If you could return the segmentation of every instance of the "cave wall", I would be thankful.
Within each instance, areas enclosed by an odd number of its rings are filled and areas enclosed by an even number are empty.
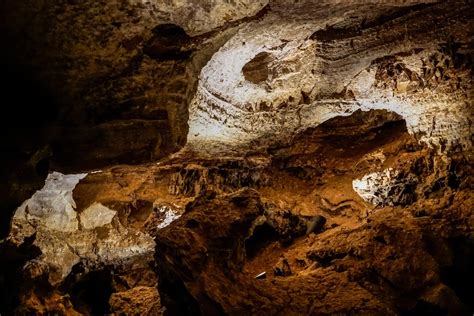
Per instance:
[[[230,147],[253,148],[270,143],[287,142],[297,133],[309,127],[315,127],[333,116],[350,114],[357,110],[384,109],[394,111],[406,118],[409,131],[421,141],[440,151],[455,150],[462,151],[471,147],[472,121],[472,23],[473,9],[470,3],[461,2],[423,3],[408,2],[398,7],[395,3],[345,2],[328,8],[325,4],[299,2],[291,5],[274,3],[271,12],[262,19],[246,25],[219,50],[202,70],[196,95],[190,106],[188,146],[191,150],[208,147],[225,152]],[[443,117],[436,114],[443,111]]]
[[[145,2],[137,1],[69,1],[54,2],[44,1],[32,3],[20,1],[2,1],[2,41],[8,44],[2,52],[2,61],[19,76],[28,78],[50,94],[58,109],[44,130],[48,138],[45,142],[51,145],[53,153],[52,162],[58,167],[66,168],[69,161],[73,160],[75,166],[94,167],[107,164],[125,162],[131,163],[160,158],[180,148],[186,142],[188,103],[194,92],[198,72],[214,49],[212,39],[219,42],[224,34],[213,34],[192,40],[191,36],[206,34],[218,28],[226,28],[234,22],[255,14],[266,5],[265,1],[238,1],[233,3],[197,1],[188,3],[160,1]],[[35,107],[31,104],[22,104],[24,113]],[[128,132],[134,141],[123,140]],[[171,31],[167,30],[160,25],[172,25]],[[160,52],[160,45],[168,49]],[[80,153],[81,159],[73,159]],[[208,40],[201,49],[203,40]],[[173,34],[173,27],[179,31]]]
[[[121,163],[136,164],[160,159],[182,147],[186,141],[188,126],[188,104],[195,91],[198,73],[213,53],[234,33],[240,22],[262,10],[267,3],[240,1],[230,4],[226,2],[192,2],[184,4],[179,1],[166,2],[115,1],[41,1],[37,2],[15,1],[2,1],[0,17],[1,40],[5,44],[0,54],[3,103],[9,110],[2,115],[1,149],[1,195],[5,230],[9,223],[10,213],[24,200],[40,188],[49,170],[75,172]]]
[[[19,1],[1,1],[0,27],[5,49],[0,52],[5,105],[14,111],[2,115],[0,186],[1,209],[0,312],[95,314],[114,313],[173,314],[288,314],[381,313],[385,314],[470,313],[472,288],[461,283],[464,277],[471,282],[472,242],[472,73],[473,7],[471,1],[247,1],[176,1]]]

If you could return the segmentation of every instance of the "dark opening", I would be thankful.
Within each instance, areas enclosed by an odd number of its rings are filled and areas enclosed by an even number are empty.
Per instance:
[[[101,315],[111,313],[109,302],[110,297],[113,292],[112,287],[112,277],[109,269],[105,269],[91,272],[83,276],[81,276],[79,281],[75,283],[75,279],[85,271],[81,264],[79,264],[74,266],[71,273],[65,281],[64,290],[70,294],[72,303],[75,310],[85,314]]]
[[[257,226],[254,230],[253,234],[245,241],[245,245],[246,255],[247,259],[252,259],[257,255],[259,251],[267,246],[273,242],[279,240],[279,236],[275,229],[267,223]]]
[[[42,159],[36,164],[35,168],[38,175],[42,177],[47,177],[49,170],[49,159]]]
[[[0,94],[2,98],[3,111],[0,117],[0,209],[0,238],[4,238],[9,232],[11,218],[16,208],[26,199],[44,184],[45,171],[48,166],[43,161],[39,166],[35,166],[34,159],[36,159],[35,154],[40,152],[53,136],[48,130],[50,125],[56,121],[59,115],[57,103],[52,92],[33,70],[25,66],[15,65],[15,61],[5,57],[0,63]]]
[[[273,60],[272,56],[266,52],[259,53],[250,61],[243,67],[242,71],[244,75],[245,79],[255,84],[259,84],[267,80],[270,74],[269,65]]]
[[[33,245],[36,235],[35,233],[33,236],[25,238],[24,243],[18,247],[10,242],[0,243],[0,314],[13,315],[18,307],[20,302],[19,297],[20,291],[20,287],[27,286],[22,276],[22,267],[29,261],[40,255],[41,251],[37,247]]]
[[[402,311],[401,314],[403,316],[416,316],[421,315],[442,316],[447,315],[447,311],[440,308],[440,307],[428,302],[423,300],[419,300],[413,309],[406,311]]]
[[[181,60],[186,59],[191,55],[192,51],[189,46],[191,43],[191,37],[179,26],[172,24],[160,24],[151,31],[155,34],[145,45],[143,52],[149,56],[159,61],[174,60]]]
[[[450,247],[454,255],[453,264],[450,266],[443,268],[441,272],[442,281],[448,286],[453,289],[461,301],[469,310],[467,314],[471,314],[474,313],[474,301],[471,299],[474,298],[474,243],[468,240],[458,238],[449,240]]]
[[[200,309],[198,304],[194,297],[189,292],[181,279],[172,272],[159,264],[159,270],[161,271],[159,281],[159,286],[158,286],[160,295],[161,303],[166,309],[164,313],[165,316],[190,316],[201,315]]]

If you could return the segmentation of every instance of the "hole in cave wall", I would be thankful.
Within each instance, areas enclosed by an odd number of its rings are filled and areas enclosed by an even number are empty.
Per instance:
[[[104,268],[87,273],[85,273],[85,268],[82,263],[78,263],[73,267],[71,272],[65,280],[61,288],[62,290],[70,295],[74,309],[81,313],[96,315],[110,314],[111,310],[109,303],[110,296],[113,292],[112,283],[112,273],[110,268],[104,267]]]
[[[363,111],[359,110],[348,116],[337,116],[323,123],[317,127],[318,132],[321,133],[323,143],[328,151],[330,156],[348,157],[362,155],[395,139],[403,134],[407,133],[406,122],[401,116],[394,112],[383,110],[377,110]]]
[[[225,314],[221,306],[211,298],[205,294],[201,293],[197,299],[192,296],[181,279],[172,272],[168,271],[165,273],[161,273],[158,286],[160,295],[161,304],[166,308],[164,312],[164,316],[188,316],[211,315],[225,315]]]
[[[245,79],[255,84],[259,84],[267,80],[270,76],[270,72],[269,65],[274,59],[272,55],[266,52],[260,52],[251,60],[246,64],[244,66],[242,70]]]
[[[401,316],[415,316],[422,315],[439,316],[443,316],[448,314],[448,311],[443,309],[436,305],[423,300],[418,300],[415,306],[411,310],[399,312]]]
[[[387,110],[372,110],[366,111],[358,110],[347,116],[337,116],[326,121],[320,124],[318,127],[319,128],[326,131],[346,128],[362,126],[375,127],[380,126],[388,122],[393,122],[402,121],[404,118],[395,112]]]
[[[36,233],[30,237],[25,238],[24,242],[18,247],[10,243],[11,242],[0,243],[0,314],[10,315],[14,314],[15,309],[18,307],[20,302],[19,297],[21,291],[20,287],[29,286],[24,283],[22,275],[22,268],[27,262],[41,255],[39,248],[33,245],[36,238]]]
[[[155,27],[152,31],[154,35],[145,45],[143,52],[147,55],[158,61],[177,60],[181,60],[189,58],[193,50],[188,47],[192,42],[191,38],[184,30],[184,29],[174,24],[162,24]]]
[[[158,260],[157,263],[159,279],[158,282],[158,287],[162,306],[166,308],[164,315],[166,316],[183,315],[181,316],[201,315],[200,309],[198,303],[188,290],[183,282],[171,269],[167,267],[165,261]]]
[[[466,304],[470,314],[474,313],[474,303],[472,299],[474,296],[474,242],[471,240],[460,238],[453,238],[447,241],[454,255],[452,265],[442,268],[441,273],[442,281],[448,286],[453,289],[456,294],[463,303]]]
[[[351,159],[359,158],[368,153],[388,143],[400,138],[408,133],[405,120],[397,113],[385,110],[374,110],[364,111],[358,110],[347,116],[337,116],[330,119],[315,127],[311,127],[297,134],[287,146],[296,148],[307,147],[307,143],[319,145],[315,148],[315,152],[309,151],[312,155],[316,153],[316,157],[322,161],[327,161],[336,158]],[[307,166],[303,168],[299,166],[290,165],[284,160],[289,158],[283,149],[278,144],[270,147],[269,152],[276,158],[275,163],[281,163],[288,172],[292,173],[301,178],[310,178],[317,174],[321,175],[324,169],[317,166]]]
[[[252,235],[246,239],[245,243],[245,247],[246,255],[247,260],[250,260],[254,258],[262,248],[264,248],[273,242],[280,239],[279,235],[275,229],[267,223],[263,223],[263,224],[256,227],[255,228]]]

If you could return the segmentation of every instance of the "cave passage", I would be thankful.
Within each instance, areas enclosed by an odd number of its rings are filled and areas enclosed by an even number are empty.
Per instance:
[[[42,1],[37,3],[14,0],[3,0],[0,5],[0,68],[2,111],[0,121],[0,315],[474,315],[472,146],[473,124],[474,7],[470,1],[370,1],[252,0]]]

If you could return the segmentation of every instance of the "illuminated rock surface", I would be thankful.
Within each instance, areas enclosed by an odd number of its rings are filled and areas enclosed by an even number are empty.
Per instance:
[[[124,228],[118,220],[112,222],[117,213],[99,203],[94,203],[78,214],[75,209],[76,205],[72,197],[72,191],[79,181],[88,174],[70,175],[65,175],[55,172],[47,178],[44,188],[36,193],[18,209],[13,218],[12,226],[11,241],[20,245],[30,238],[34,239],[33,245],[41,251],[41,255],[25,265],[26,273],[31,273],[33,278],[38,278],[44,274],[48,275],[48,281],[53,285],[60,283],[71,273],[72,268],[80,262],[90,267],[119,264],[126,264],[126,260],[132,260],[136,257],[144,257],[152,255],[154,251],[154,242],[150,237],[138,231]]]
[[[462,44],[453,42],[453,38],[442,38],[442,34],[454,34],[460,25],[447,23],[446,19],[457,20],[469,8],[461,6],[454,8],[447,2],[436,6],[421,5],[399,10],[406,13],[401,16],[392,6],[341,4],[329,14],[326,6],[309,5],[303,1],[290,7],[279,6],[260,20],[247,24],[215,54],[201,72],[196,96],[191,104],[188,140],[188,146],[197,151],[203,147],[215,147],[219,141],[225,146],[253,146],[261,142],[263,147],[272,143],[288,141],[295,133],[316,126],[333,117],[350,114],[357,110],[386,109],[399,114],[406,120],[408,131],[425,143],[442,151],[458,146],[465,149],[471,147],[472,122],[472,82],[470,57],[461,52]],[[252,63],[253,73],[262,73],[259,82],[246,78],[246,66]],[[373,11],[374,17],[361,17],[359,11]],[[445,13],[442,18],[435,15],[441,12]],[[429,27],[436,22],[437,28]]]
[[[471,315],[474,311],[474,265],[472,159],[474,8],[469,1],[313,1],[307,0],[77,1],[30,4],[7,0],[2,3],[0,24],[6,45],[1,59],[16,69],[4,92],[14,97],[16,116],[7,116],[1,143],[5,170],[0,173],[2,238],[0,245],[0,314],[233,315]],[[21,85],[18,95],[8,88],[27,76],[55,98],[43,108],[37,90]]]

